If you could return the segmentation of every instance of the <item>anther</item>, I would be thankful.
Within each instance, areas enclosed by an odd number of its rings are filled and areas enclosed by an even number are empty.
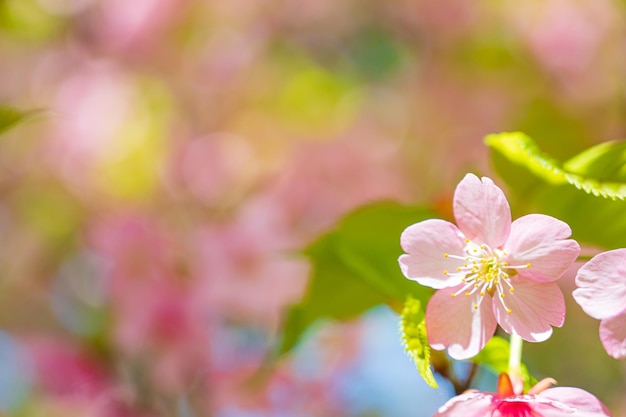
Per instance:
[[[507,314],[511,314],[512,310],[510,308],[508,309],[507,310]]]
[[[448,253],[444,253],[443,255],[446,259],[447,257],[448,259],[449,255]]]
[[[444,275],[448,275],[448,270],[444,270],[443,273]]]

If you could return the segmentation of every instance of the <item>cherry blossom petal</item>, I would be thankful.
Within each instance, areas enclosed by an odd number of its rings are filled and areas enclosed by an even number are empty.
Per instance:
[[[573,416],[580,417],[611,417],[612,413],[593,395],[579,388],[567,387],[557,387],[548,389],[539,394],[536,398],[541,398],[551,400],[551,403],[546,403],[538,404],[533,407],[537,414],[543,417],[569,417]]]
[[[470,392],[452,398],[437,411],[432,417],[480,417],[489,416],[492,410],[493,395],[477,392]]]
[[[622,359],[626,358],[626,309],[621,313],[614,317],[604,319],[601,321],[599,333],[600,333],[600,338],[605,349],[610,356],[616,359]]]
[[[468,296],[460,294],[452,298],[451,294],[463,289],[464,284],[455,287],[442,289],[434,294],[428,304],[426,312],[426,323],[429,341],[432,348],[438,350],[448,349],[448,354],[455,359],[467,359],[477,354],[485,345],[495,332],[497,325],[489,300],[485,299],[480,304],[478,292]],[[479,309],[473,307],[479,304]]]
[[[577,289],[573,291],[573,296],[576,301],[588,315],[597,319],[602,319],[614,316],[620,312],[626,305],[626,249],[618,249],[601,253],[597,255],[579,269],[576,278]]]
[[[484,243],[494,248],[501,247],[508,238],[511,225],[511,214],[509,205],[502,190],[495,185],[492,180],[486,177],[480,179],[472,174],[467,174],[457,187],[454,195],[453,208],[456,222],[460,230],[470,239],[478,243]]]
[[[520,275],[528,279],[538,282],[550,282],[559,279],[576,259],[580,252],[580,247],[576,241],[567,238],[571,235],[571,228],[565,223],[550,216],[539,214],[529,214],[514,221],[511,226],[510,235],[504,247],[508,254],[507,261],[511,266],[531,264],[529,268],[521,268],[517,270]]]
[[[564,321],[565,315],[565,306],[563,294],[556,283],[537,283],[515,277],[511,281],[514,288],[514,293],[507,292],[501,301],[495,293],[493,303],[495,317],[502,328],[509,334],[517,334],[525,340],[532,342],[539,342],[544,341],[552,335],[552,326],[561,327]],[[512,311],[509,315],[506,306]]]
[[[463,265],[463,260],[443,256],[447,253],[464,257],[465,238],[454,224],[443,220],[431,219],[414,224],[405,229],[401,236],[401,245],[406,254],[401,255],[399,259],[400,267],[405,276],[423,285],[437,289],[459,285],[462,276],[454,273],[457,267]],[[451,272],[446,275],[446,271]]]

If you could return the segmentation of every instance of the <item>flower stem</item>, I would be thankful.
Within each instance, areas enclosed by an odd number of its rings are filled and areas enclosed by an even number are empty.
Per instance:
[[[523,340],[520,336],[515,334],[511,334],[510,339],[510,353],[508,367],[508,372],[512,382],[515,390],[517,394],[521,393],[523,389],[523,379],[521,370],[521,366],[522,350]]]

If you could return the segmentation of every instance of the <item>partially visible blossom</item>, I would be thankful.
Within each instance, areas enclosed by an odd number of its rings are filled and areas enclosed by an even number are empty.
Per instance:
[[[406,253],[398,259],[405,277],[438,290],[427,305],[426,320],[429,342],[434,349],[441,350],[446,348],[454,359],[464,359],[476,355],[492,336],[498,324],[509,334],[517,334],[527,341],[540,342],[550,338],[553,326],[559,327],[564,323],[565,307],[563,295],[556,282],[576,259],[580,251],[579,244],[568,238],[572,231],[566,223],[546,215],[530,214],[511,222],[510,208],[502,190],[495,185],[491,179],[468,174],[456,188],[453,205],[457,226],[444,220],[432,219],[411,225],[401,235],[401,245]]]
[[[626,249],[622,248],[601,253],[597,255],[579,269],[576,279],[577,289],[572,293],[575,300],[587,314],[596,319],[601,320],[600,327],[600,338],[605,349],[610,356],[617,359],[626,358]]]
[[[498,380],[498,388],[496,393],[486,393],[474,391],[469,391],[450,400],[435,413],[432,417],[577,417],[591,417],[612,416],[611,412],[593,395],[579,388],[565,387],[547,388],[553,380],[545,380],[540,382],[526,394],[516,393],[510,379],[507,374],[501,374]]]

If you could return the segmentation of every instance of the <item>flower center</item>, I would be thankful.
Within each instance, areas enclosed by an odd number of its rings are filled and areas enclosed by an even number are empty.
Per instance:
[[[509,265],[506,260],[507,255],[506,251],[497,248],[493,249],[485,244],[477,244],[466,238],[465,256],[461,256],[444,253],[444,257],[462,260],[464,264],[456,268],[456,272],[452,273],[446,270],[443,274],[450,275],[460,275],[462,281],[465,285],[450,296],[455,297],[462,293],[468,297],[476,293],[479,295],[472,307],[477,311],[482,301],[487,294],[492,297],[497,293],[497,298],[509,315],[512,311],[506,303],[506,295],[514,293],[514,288],[509,278],[516,274],[518,269],[529,268],[531,264],[521,265]]]
[[[497,409],[502,417],[528,417],[536,415],[533,411],[528,402],[516,401],[500,401],[495,408]]]

